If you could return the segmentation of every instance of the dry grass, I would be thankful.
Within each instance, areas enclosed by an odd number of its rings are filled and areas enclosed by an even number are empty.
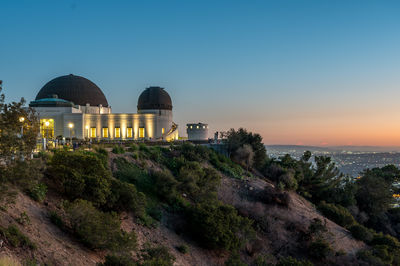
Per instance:
[[[3,255],[4,256],[0,257],[0,266],[22,266],[22,265],[19,261],[14,258]]]

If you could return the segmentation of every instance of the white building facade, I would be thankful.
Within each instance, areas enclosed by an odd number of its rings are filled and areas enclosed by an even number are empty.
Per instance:
[[[35,100],[28,104],[38,113],[40,120],[40,131],[41,137],[48,139],[61,138],[59,137],[67,138],[105,140],[161,140],[170,141],[178,139],[178,126],[173,122],[172,107],[172,102],[170,96],[163,88],[157,87],[149,87],[143,91],[138,100],[137,109],[137,113],[113,113],[103,93],[98,86],[84,77],[72,75],[63,76],[56,78],[47,83],[39,92]]]

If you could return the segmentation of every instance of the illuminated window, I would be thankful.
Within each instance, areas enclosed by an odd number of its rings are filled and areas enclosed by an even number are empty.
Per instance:
[[[165,132],[165,128],[162,128],[162,134],[166,133]]]
[[[131,128],[127,128],[127,138],[133,138],[133,129]]]
[[[103,138],[108,138],[109,136],[108,132],[108,128],[103,128],[103,133],[102,131]]]
[[[145,136],[145,129],[143,128],[139,128],[139,138],[144,138]]]
[[[96,138],[96,128],[90,128],[90,137],[92,138]]]
[[[52,119],[40,119],[40,132],[43,138],[50,139],[52,139],[54,136],[54,120]]]
[[[120,128],[118,127],[119,128],[115,128],[115,138],[121,138],[121,133],[120,135],[121,131],[120,133]]]

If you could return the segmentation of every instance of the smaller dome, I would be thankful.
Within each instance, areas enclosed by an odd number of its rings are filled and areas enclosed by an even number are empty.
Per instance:
[[[143,91],[139,97],[137,107],[138,111],[143,110],[157,109],[160,110],[160,109],[165,110],[172,110],[172,103],[171,98],[168,93],[164,90],[164,88],[152,86],[152,87],[147,88]]]

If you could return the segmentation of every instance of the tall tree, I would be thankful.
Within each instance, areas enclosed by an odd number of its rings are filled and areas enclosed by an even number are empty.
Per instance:
[[[228,132],[224,134],[226,137],[226,141],[228,152],[231,158],[235,158],[235,154],[238,150],[240,148],[247,144],[251,146],[254,153],[254,166],[257,168],[261,168],[264,162],[267,157],[265,145],[262,142],[262,138],[258,133],[247,132],[247,130],[240,127],[237,131],[233,129],[229,130]]]
[[[37,137],[39,132],[39,125],[37,116],[32,108],[24,108],[25,101],[23,98],[18,102],[5,103],[5,96],[2,92],[2,88],[0,85],[0,160],[3,165],[9,165],[19,158],[25,158],[30,155],[36,144]]]

